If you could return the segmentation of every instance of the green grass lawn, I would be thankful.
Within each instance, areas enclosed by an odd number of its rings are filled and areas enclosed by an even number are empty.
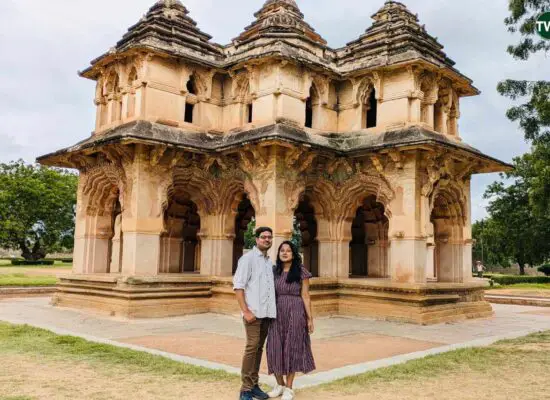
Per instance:
[[[550,290],[550,284],[546,284],[526,283],[518,283],[520,284],[508,285],[496,285],[489,288],[488,287],[489,290],[502,289],[524,289],[545,290]]]
[[[76,337],[56,335],[48,331],[23,325],[13,325],[0,322],[0,357],[5,365],[10,365],[9,371],[0,367],[0,400],[12,398],[45,399],[53,398],[58,399],[156,399],[195,398],[184,396],[191,387],[203,390],[221,385],[230,385],[232,394],[238,390],[240,377],[225,372],[193,366],[151,354],[108,345],[93,343]],[[210,395],[196,398],[215,398]]]
[[[44,269],[51,268],[65,268],[69,269],[72,268],[72,263],[67,263],[59,261],[55,261],[54,265],[48,266],[41,265],[37,265],[33,266],[34,265],[16,266],[12,265],[10,260],[0,260],[0,268],[46,268]]]
[[[452,399],[456,398],[467,399],[485,398],[520,399],[539,399],[546,398],[550,384],[538,374],[550,368],[550,330],[513,340],[501,341],[491,346],[480,348],[463,349],[429,357],[339,380],[314,389],[313,393],[321,398],[328,393],[340,393],[342,399],[361,398],[371,398],[379,400],[427,398],[432,399]]]
[[[48,331],[27,326],[17,326],[0,322],[0,356],[9,369],[0,369],[0,400],[49,398],[64,399],[126,399],[130,396],[141,399],[181,399],[215,398],[223,400],[236,398],[239,385],[239,376],[185,364],[150,354],[112,346],[92,343],[79,338],[56,335]],[[550,391],[550,380],[543,378],[550,365],[550,332],[542,332],[517,339],[502,341],[484,348],[463,349],[425,358],[347,378],[315,388],[297,391],[296,400],[312,399],[321,400],[335,399],[356,400],[373,398],[378,400],[457,399],[476,400],[480,399],[533,400],[544,399]],[[15,381],[16,385],[2,384]]]
[[[21,273],[15,274],[0,274],[0,287],[4,286],[11,287],[25,287],[48,286],[55,285],[58,281],[55,276],[29,276],[25,274]]]
[[[0,260],[1,264],[0,265],[0,287],[30,287],[49,286],[57,284],[57,275],[64,273],[69,273],[73,265],[69,263],[56,262],[53,266],[14,266],[8,261]]]

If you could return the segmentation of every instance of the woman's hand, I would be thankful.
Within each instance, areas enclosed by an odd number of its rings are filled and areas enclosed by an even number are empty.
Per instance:
[[[313,320],[308,320],[308,330],[309,334],[313,334],[314,332],[314,325]]]

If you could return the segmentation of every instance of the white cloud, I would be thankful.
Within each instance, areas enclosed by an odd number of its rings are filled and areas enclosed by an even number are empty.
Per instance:
[[[0,162],[22,157],[29,161],[40,155],[75,143],[87,137],[94,127],[94,109],[92,103],[94,84],[77,76],[77,71],[86,68],[90,60],[105,52],[121,38],[129,26],[136,22],[156,0],[48,0],[1,0],[0,5],[0,47],[4,56],[0,65]],[[505,78],[542,79],[548,61],[541,56],[529,62],[515,61],[506,52],[507,45],[517,40],[507,32],[503,22],[508,13],[506,0],[498,0],[481,3],[477,0],[403,0],[412,12],[419,14],[420,21],[432,35],[437,37],[458,69],[474,80],[474,84],[483,91],[482,96],[463,100],[460,124],[464,141],[491,155],[509,161],[529,148],[515,125],[506,120],[505,112],[511,103],[496,93],[496,84]],[[366,2],[361,0],[297,0],[308,22],[327,39],[331,47],[339,47],[357,38],[371,23],[371,17],[383,4],[384,0]],[[253,19],[253,15],[265,0],[188,0],[184,2],[201,29],[213,35],[216,42],[225,44],[238,35]],[[474,177],[472,193],[474,219],[484,215],[482,195],[486,184],[495,180],[494,176]]]

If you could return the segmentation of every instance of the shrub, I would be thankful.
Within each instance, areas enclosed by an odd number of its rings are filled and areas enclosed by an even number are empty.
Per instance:
[[[73,258],[46,258],[43,260],[52,261],[56,261],[64,263],[73,263]]]
[[[503,285],[511,285],[523,283],[534,283],[541,284],[550,283],[550,276],[527,276],[505,275],[489,274],[485,274],[484,277],[489,278],[496,283]]]
[[[550,264],[545,264],[547,265],[543,265],[538,268],[538,271],[544,273],[547,277],[550,276]]]
[[[13,259],[12,261],[11,259],[11,264],[15,266],[50,266],[54,265],[55,260],[42,260],[34,261],[17,259]]]

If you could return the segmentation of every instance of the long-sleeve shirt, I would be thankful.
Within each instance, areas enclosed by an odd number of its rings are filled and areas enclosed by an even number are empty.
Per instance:
[[[246,304],[251,312],[259,319],[268,318],[276,318],[276,302],[273,269],[273,265],[269,257],[264,255],[260,250],[255,247],[251,251],[239,259],[237,270],[233,279],[234,290],[244,290]]]

